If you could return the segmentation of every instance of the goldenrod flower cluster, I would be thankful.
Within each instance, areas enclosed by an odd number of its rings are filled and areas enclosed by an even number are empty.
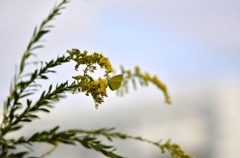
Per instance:
[[[97,64],[101,67],[100,68],[105,68],[105,75],[107,75],[112,72],[113,72],[113,69],[111,63],[110,63],[108,58],[103,56],[104,55],[95,52],[89,56],[87,51],[81,52],[77,49],[72,49],[67,51],[69,54],[71,59],[75,61],[77,63],[75,67],[75,71],[76,70],[78,69],[80,65],[85,65],[91,68],[93,68],[93,70],[91,69],[88,70],[92,70],[92,73],[95,69],[96,71],[96,66],[93,66]]]
[[[68,54],[69,52],[69,57],[76,62],[75,69],[76,71],[81,65],[85,65],[84,73],[80,75],[74,76],[73,77],[74,81],[75,79],[75,83],[73,86],[73,91],[74,93],[77,89],[79,92],[83,92],[88,96],[90,93],[93,98],[95,102],[96,108],[104,101],[104,97],[107,97],[107,93],[106,90],[108,86],[107,81],[100,77],[99,76],[98,80],[94,80],[94,78],[89,75],[89,72],[92,73],[96,70],[97,70],[97,65],[101,68],[105,69],[105,72],[104,77],[108,77],[109,73],[113,72],[113,69],[110,62],[109,63],[109,59],[105,57],[101,54],[95,52],[89,56],[87,51],[81,52],[77,49],[67,50]]]

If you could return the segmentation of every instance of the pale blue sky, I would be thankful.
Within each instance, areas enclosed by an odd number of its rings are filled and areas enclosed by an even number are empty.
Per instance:
[[[223,92],[223,101],[228,92],[225,87],[233,87],[234,95],[239,96],[240,76],[240,0],[121,0],[73,0],[62,13],[52,24],[56,26],[46,37],[45,48],[38,51],[38,60],[49,60],[71,48],[100,52],[109,57],[116,69],[122,64],[128,69],[138,64],[144,70],[157,75],[168,85],[170,93],[173,99],[173,108],[186,110],[184,116],[195,114],[193,109],[198,109],[202,102],[206,100],[209,105],[219,99],[218,93]],[[0,5],[0,42],[1,56],[0,61],[1,65],[0,70],[1,74],[0,83],[0,102],[2,103],[8,93],[10,80],[23,52],[33,32],[33,28],[45,18],[56,2],[47,0],[33,1],[29,0],[13,1],[1,0]],[[116,101],[123,106],[116,106],[113,95],[109,98],[99,111],[95,110],[91,100],[86,98],[82,95],[79,99],[76,95],[62,103],[76,104],[82,100],[90,104],[89,108],[72,106],[71,108],[62,106],[52,114],[57,117],[51,116],[46,118],[56,120],[51,124],[62,123],[58,119],[68,110],[73,113],[78,112],[84,115],[86,111],[91,116],[95,115],[98,119],[103,119],[106,123],[97,124],[115,126],[115,118],[121,130],[122,119],[122,115],[131,117],[131,110],[135,110],[135,104],[146,103],[159,104],[160,108],[153,106],[153,110],[149,109],[149,115],[144,113],[145,118],[152,116],[152,112],[166,110],[164,116],[169,119],[167,115],[175,116],[163,104],[162,93],[151,87],[140,91]],[[64,80],[70,77],[73,68],[69,65],[59,71],[59,75],[54,80]],[[197,139],[190,139],[186,147],[193,151],[191,144],[195,144],[197,149],[204,148]],[[186,142],[169,131],[170,135],[161,133],[167,137],[174,137],[181,144]],[[140,105],[139,113],[146,112],[145,105]],[[214,101],[208,99],[208,95],[217,96]],[[70,120],[76,119],[73,114],[67,115]],[[138,121],[137,117],[132,119],[134,125]],[[187,124],[185,129],[191,133]],[[138,135],[137,130],[130,129]],[[87,128],[93,126],[85,124]],[[239,103],[239,100],[231,104]],[[70,128],[65,121],[66,126]],[[132,107],[127,106],[129,103]]]
[[[206,78],[225,75],[239,77],[240,57],[240,47],[238,43],[240,36],[240,21],[239,23],[240,12],[239,8],[240,2],[236,1],[192,1],[188,0],[178,1],[117,1],[81,1],[83,0],[70,3],[62,16],[52,23],[57,27],[46,37],[47,41],[45,50],[40,50],[39,56],[48,56],[53,57],[57,54],[62,54],[67,49],[74,47],[95,51],[103,52],[112,60],[116,67],[121,64],[131,67],[135,65],[140,65],[143,69],[147,70],[151,69],[153,73],[163,77],[163,80],[168,80],[176,75],[181,78],[192,76],[199,78]],[[1,39],[2,55],[1,62],[8,67],[11,71],[7,72],[6,67],[1,67],[1,72],[4,72],[4,79],[8,80],[14,67],[13,65],[17,63],[32,33],[33,27],[40,23],[40,19],[46,16],[49,11],[56,2],[54,1],[34,1],[25,0],[23,1],[1,1]]]
[[[55,27],[50,34],[46,36],[45,49],[39,50],[39,60],[48,60],[54,58],[56,55],[65,53],[66,49],[77,48],[84,50],[102,52],[110,58],[116,68],[122,64],[127,68],[131,68],[137,64],[144,70],[148,70],[157,75],[170,86],[170,91],[174,91],[186,86],[184,82],[195,85],[203,85],[215,82],[222,78],[228,78],[231,80],[239,80],[240,72],[240,47],[238,43],[240,39],[240,12],[239,8],[240,2],[236,1],[193,1],[189,0],[175,1],[162,0],[140,1],[117,1],[103,0],[97,1],[73,0],[62,13],[53,23]],[[2,54],[1,62],[4,66],[0,67],[0,71],[2,72],[1,83],[6,83],[1,90],[1,100],[8,91],[8,86],[15,70],[15,64],[17,64],[32,34],[33,29],[48,13],[56,2],[54,1],[36,1],[25,0],[21,1],[2,1],[0,6],[1,12],[0,18],[1,22],[0,39]],[[66,68],[66,70],[73,68]]]

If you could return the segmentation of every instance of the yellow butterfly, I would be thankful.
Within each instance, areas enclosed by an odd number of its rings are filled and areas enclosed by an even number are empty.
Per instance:
[[[114,76],[109,79],[108,80],[108,84],[109,88],[113,91],[119,89],[121,85],[123,79],[123,75],[121,74],[119,75]]]

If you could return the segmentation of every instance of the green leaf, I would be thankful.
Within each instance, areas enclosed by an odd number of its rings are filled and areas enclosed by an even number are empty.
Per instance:
[[[26,118],[25,118],[20,121],[22,122],[31,122],[33,120]]]
[[[47,109],[43,108],[39,108],[36,110],[42,111],[47,113],[51,112]]]
[[[19,97],[22,98],[23,98],[31,95],[35,93],[32,92],[27,93],[23,94]]]
[[[39,76],[42,78],[40,79],[48,79],[48,77],[44,75]]]
[[[108,80],[108,84],[109,88],[113,91],[119,89],[121,85],[123,79],[123,75],[121,74],[119,75],[117,75],[112,77]]]
[[[37,45],[35,47],[34,45],[31,49],[31,50],[40,49],[38,48],[43,48],[45,46],[41,45]]]
[[[15,131],[20,129],[21,127],[22,129],[22,125],[15,125],[14,127],[13,125],[9,131]]]

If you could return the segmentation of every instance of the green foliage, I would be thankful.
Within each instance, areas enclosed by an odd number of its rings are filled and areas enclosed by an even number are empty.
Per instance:
[[[123,140],[130,139],[148,143],[159,148],[162,153],[168,151],[172,158],[192,158],[182,150],[178,144],[172,144],[169,140],[164,143],[161,141],[155,142],[139,137],[132,136],[119,132],[115,132],[115,128],[105,128],[94,130],[82,130],[78,129],[61,131],[58,126],[49,130],[45,130],[41,132],[37,132],[30,136],[22,136],[19,138],[8,138],[6,135],[12,132],[16,132],[39,117],[40,112],[50,113],[51,109],[56,102],[64,98],[66,92],[73,92],[77,91],[86,94],[87,96],[91,95],[95,103],[96,108],[100,104],[104,102],[104,97],[107,97],[107,88],[114,90],[119,89],[118,94],[128,93],[129,81],[132,81],[134,89],[136,86],[136,79],[139,79],[141,85],[146,86],[150,83],[154,84],[164,93],[166,102],[170,104],[170,98],[166,86],[155,76],[151,76],[147,73],[143,74],[137,66],[133,72],[122,69],[122,73],[118,75],[110,77],[113,70],[109,59],[101,54],[95,52],[89,55],[87,51],[82,52],[77,49],[68,50],[67,55],[63,55],[55,59],[41,64],[41,67],[30,73],[23,73],[30,56],[34,55],[33,51],[44,46],[38,44],[42,37],[47,34],[52,26],[48,24],[58,15],[68,1],[64,0],[56,6],[45,20],[40,24],[40,27],[36,27],[29,43],[20,63],[19,70],[14,76],[9,95],[4,103],[3,119],[0,128],[0,158],[46,157],[51,154],[59,144],[76,145],[80,145],[88,149],[94,150],[108,157],[115,158],[124,158],[116,152],[116,149],[112,143],[113,139],[119,139]],[[62,83],[50,84],[47,90],[42,91],[38,99],[29,99],[39,88],[38,80],[48,80],[48,74],[57,72],[53,69],[60,65],[73,61],[76,63],[75,68],[76,72],[81,67],[84,73],[72,76],[73,80],[70,84],[68,80]],[[36,143],[46,143],[50,144],[54,147],[47,152],[39,156],[31,156],[31,150],[27,149]],[[100,68],[105,70],[103,76],[96,79],[90,75]],[[26,146],[26,151],[20,151],[16,148],[20,146]],[[100,138],[106,138],[105,142]],[[107,141],[112,144],[105,144]]]
[[[32,37],[23,56],[21,61],[20,66],[19,74],[21,74],[22,73],[24,69],[26,64],[26,60],[32,55],[34,55],[33,52],[35,50],[39,48],[43,48],[43,45],[41,45],[37,44],[45,34],[47,34],[53,26],[53,25],[48,24],[58,15],[60,15],[60,12],[63,8],[64,10],[64,5],[69,2],[68,0],[64,0],[56,6],[52,11],[47,18],[42,21],[39,28],[37,27],[35,27]]]
[[[137,65],[135,68],[133,72],[130,70],[125,70],[122,65],[121,67],[121,70],[123,75],[124,75],[121,88],[119,89],[118,93],[119,95],[123,95],[126,93],[128,93],[129,86],[129,82],[132,82],[133,87],[136,91],[137,87],[136,79],[137,80],[138,80],[141,86],[148,86],[150,82],[151,83],[156,86],[156,87],[162,91],[163,91],[165,98],[165,102],[170,105],[171,101],[166,85],[160,80],[159,80],[157,76],[151,76],[149,73],[149,72],[142,73],[139,67]]]

